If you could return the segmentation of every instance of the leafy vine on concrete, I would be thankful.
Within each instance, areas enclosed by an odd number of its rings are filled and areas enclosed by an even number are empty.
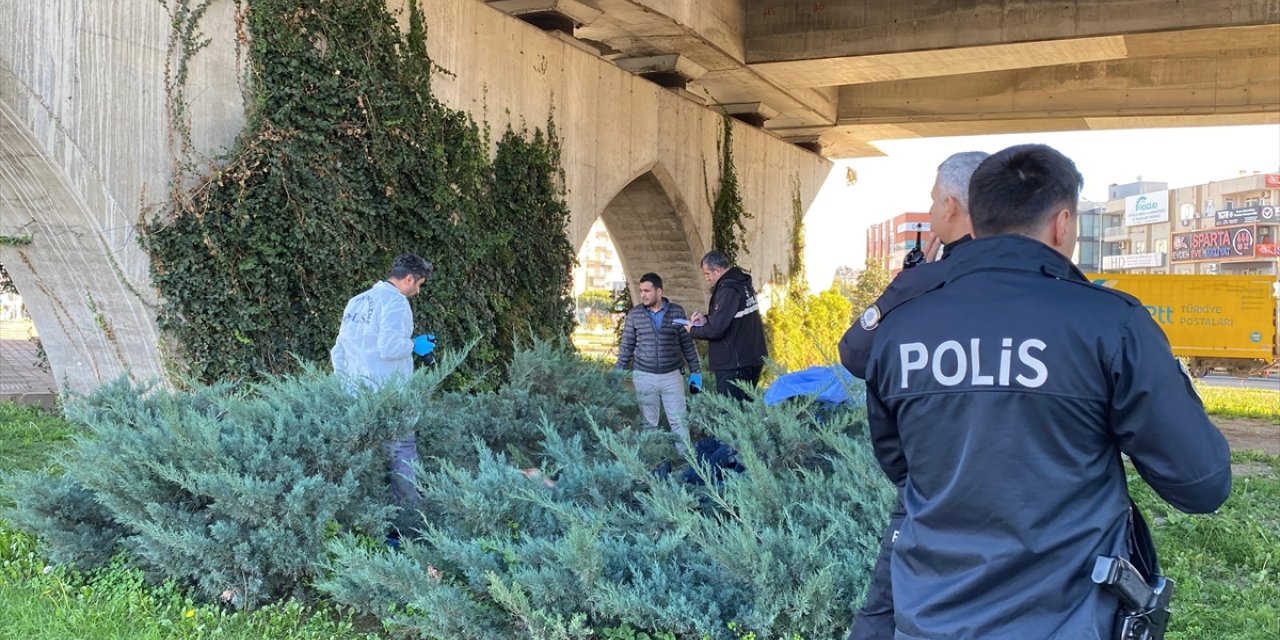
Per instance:
[[[804,260],[805,232],[803,217],[804,212],[798,175],[793,178],[792,191],[792,213],[790,241],[789,270],[786,278],[788,285],[788,296],[794,299],[802,298],[808,294],[808,286]]]
[[[480,339],[464,373],[474,378],[499,375],[520,335],[566,336],[572,325],[568,287],[574,255],[565,231],[569,219],[554,127],[532,132],[506,130],[491,161],[487,134],[465,113],[447,108],[432,96],[423,16],[417,2],[409,2],[409,31],[402,32],[382,0],[259,0],[245,5],[251,96],[246,126],[220,165],[148,225],[144,242],[152,257],[152,275],[164,301],[158,321],[175,338],[192,377],[205,380],[243,378],[296,369],[297,359],[326,362],[346,300],[385,275],[394,255],[414,250],[435,264],[435,274],[413,303],[416,330],[435,333],[445,346]]]
[[[732,149],[733,119],[726,115],[722,115],[722,131],[718,143],[720,166],[720,173],[718,187],[712,207],[713,248],[722,252],[728,257],[731,263],[736,263],[740,253],[745,247],[744,235],[746,230],[745,221],[753,217],[745,208],[741,194]]]
[[[182,186],[185,180],[194,170],[191,153],[192,142],[190,117],[185,90],[190,71],[190,63],[195,54],[209,45],[211,41],[200,29],[200,22],[208,10],[212,0],[158,0],[169,13],[171,30],[166,49],[165,70],[166,111],[169,123],[168,144],[174,163],[170,194],[174,201],[181,201],[184,197]]]

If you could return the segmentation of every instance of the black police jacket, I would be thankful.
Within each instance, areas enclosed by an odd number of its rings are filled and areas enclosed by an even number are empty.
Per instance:
[[[841,363],[851,374],[860,379],[866,379],[866,365],[875,328],[883,316],[893,310],[896,306],[941,284],[942,278],[941,261],[949,257],[953,250],[972,239],[968,234],[944,246],[940,261],[920,264],[912,268],[901,271],[872,305],[851,325],[842,338],[838,346]]]
[[[767,350],[761,314],[750,275],[736,267],[732,267],[721,276],[712,289],[710,305],[705,325],[691,328],[693,338],[708,341],[708,366],[713,372],[762,365],[767,354]]]
[[[993,236],[969,241],[936,269],[937,282],[886,315],[875,330],[867,369],[869,425],[877,457],[887,476],[904,487],[905,519],[893,552],[892,575],[898,639],[1110,639],[1117,600],[1091,582],[1090,571],[1097,555],[1128,556],[1129,504],[1121,453],[1127,454],[1142,477],[1171,505],[1186,512],[1211,512],[1225,500],[1232,486],[1227,442],[1208,419],[1196,392],[1155,322],[1135,297],[1091,284],[1068,260],[1041,242],[1019,236]]]

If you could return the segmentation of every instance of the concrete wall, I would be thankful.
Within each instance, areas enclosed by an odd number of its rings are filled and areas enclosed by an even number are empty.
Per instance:
[[[0,3],[0,237],[32,237],[24,246],[0,240],[0,258],[26,299],[61,390],[89,390],[127,371],[139,380],[163,375],[161,340],[155,324],[155,293],[148,276],[148,258],[137,242],[138,223],[167,198],[174,165],[166,93],[172,20],[165,5],[152,0],[48,0]],[[615,233],[631,278],[653,269],[672,282],[667,293],[699,309],[706,302],[696,263],[711,238],[707,181],[716,182],[719,115],[473,0],[427,1],[430,49],[435,61],[455,74],[437,76],[434,89],[444,102],[490,122],[497,138],[508,123],[543,127],[553,112],[563,140],[563,159],[573,219],[568,233],[579,246],[593,221],[602,216]],[[751,127],[736,126],[734,148],[746,206],[754,215],[746,239],[752,251],[743,264],[762,278],[787,265],[793,182],[808,206],[831,166],[827,161]],[[194,152],[200,165],[228,147],[244,124],[234,0],[213,0],[200,26],[212,44],[194,57],[187,90]],[[395,10],[404,0],[389,0]]]
[[[149,281],[147,256],[138,244],[137,227],[142,211],[166,199],[172,170],[165,84],[171,19],[156,0],[42,0],[0,2],[0,236],[32,238],[24,247],[0,242],[0,258],[22,293],[41,338],[60,389],[87,390],[128,371],[137,378],[152,378],[161,374],[153,288]],[[231,0],[213,1],[203,31],[219,43],[193,58],[189,86],[194,150],[209,154],[227,146],[242,126],[242,101],[237,81]]]
[[[712,235],[707,180],[714,186],[718,173],[716,142],[722,125],[719,114],[635,76],[474,0],[435,0],[427,4],[428,50],[436,63],[454,73],[433,79],[436,95],[446,103],[489,120],[498,135],[507,123],[543,126],[552,112],[563,140],[569,205],[573,214],[570,235],[575,247],[580,246],[593,222],[608,210],[633,212],[604,217],[631,281],[646,271],[656,271],[668,281],[665,293],[685,305],[705,306],[706,292],[696,261],[708,250]],[[760,281],[788,264],[792,184],[798,181],[804,206],[808,208],[831,167],[828,161],[752,127],[735,123],[734,152],[746,208],[756,216],[749,221],[746,239],[752,253],[741,262]],[[686,230],[687,253],[676,250],[661,228]],[[622,221],[633,216],[647,217],[650,225]],[[444,34],[467,33],[466,39],[444,38]],[[663,197],[670,203],[665,209],[660,207]]]

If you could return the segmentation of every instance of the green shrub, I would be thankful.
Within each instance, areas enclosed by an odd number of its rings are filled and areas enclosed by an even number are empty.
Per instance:
[[[374,550],[349,537],[333,542],[334,570],[318,586],[340,602],[374,613],[393,611],[389,624],[432,639],[589,638],[597,627],[643,633],[667,632],[680,637],[783,636],[834,637],[846,628],[865,589],[892,493],[869,452],[862,410],[838,412],[819,424],[803,401],[769,409],[759,402],[744,405],[707,393],[692,401],[691,422],[737,448],[747,471],[700,488],[651,471],[671,449],[666,434],[593,424],[591,430],[567,435],[550,419],[540,426],[539,475],[523,474],[505,454],[476,441],[469,450],[444,456],[418,476],[424,496],[422,534],[397,555]],[[476,459],[470,468],[449,460]]]
[[[138,387],[121,380],[67,406],[68,416],[87,431],[58,462],[66,473],[54,478],[39,473],[18,477],[14,490],[15,507],[5,516],[16,525],[39,536],[52,560],[85,568],[98,567],[119,548],[129,551],[130,558],[153,575],[195,587],[202,596],[245,608],[291,596],[305,597],[304,587],[317,574],[327,540],[340,531],[383,537],[394,510],[388,504],[384,441],[417,427],[434,388],[452,365],[413,375],[403,387],[393,386],[352,396],[340,378],[312,370],[259,384],[200,386],[179,393]]]
[[[419,449],[428,467],[437,458],[465,468],[474,468],[478,461],[475,440],[481,440],[489,449],[510,455],[512,462],[524,467],[536,466],[539,455],[544,420],[554,424],[557,432],[567,437],[590,433],[594,424],[617,428],[631,425],[640,417],[633,391],[623,385],[621,376],[610,372],[611,364],[585,359],[573,353],[563,341],[543,341],[534,339],[527,347],[516,352],[509,368],[509,381],[499,389],[489,392],[444,394],[430,409],[431,416],[419,438]]]
[[[849,301],[833,288],[816,295],[810,295],[802,282],[791,283],[774,293],[771,306],[765,318],[770,358],[785,372],[800,370],[810,366],[827,365],[838,362],[837,344],[848,329],[852,308]]]

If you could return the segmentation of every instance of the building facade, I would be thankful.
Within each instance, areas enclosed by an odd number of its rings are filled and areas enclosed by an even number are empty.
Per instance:
[[[917,236],[923,250],[933,236],[929,229],[929,213],[906,212],[884,222],[870,225],[867,231],[867,259],[884,267],[893,276],[902,270],[904,260],[908,252],[917,245]],[[918,234],[917,229],[923,230]]]
[[[574,295],[578,296],[588,289],[602,289],[614,291],[626,285],[626,279],[621,262],[607,229],[601,220],[597,219],[589,231],[577,257],[578,265],[574,270]]]
[[[1082,271],[1089,272],[1096,272],[1100,270],[1104,249],[1102,235],[1106,210],[1105,204],[1082,200],[1077,206],[1078,218],[1078,238],[1073,260]]]
[[[1112,198],[1103,206],[1101,238],[1096,241],[1102,258],[1097,271],[1137,273],[1277,275],[1277,227],[1280,223],[1280,174],[1252,174],[1194,186],[1170,189],[1161,183],[1135,183],[1131,185],[1113,185]]]

